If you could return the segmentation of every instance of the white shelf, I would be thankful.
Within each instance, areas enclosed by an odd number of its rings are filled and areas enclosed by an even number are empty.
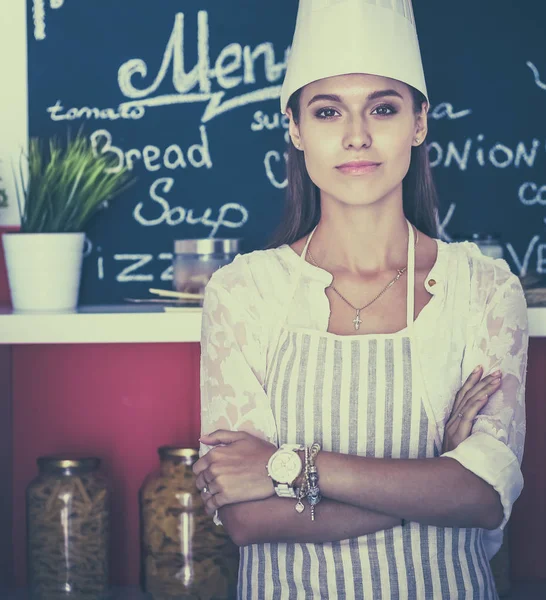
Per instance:
[[[176,308],[176,311],[165,312],[162,305],[101,305],[79,307],[76,312],[54,313],[17,313],[6,307],[0,307],[0,344],[63,344],[86,343],[152,343],[175,342],[199,342],[200,336],[202,308],[198,307]]]
[[[546,337],[546,307],[534,307],[528,309],[529,329],[530,337]]]
[[[0,307],[0,344],[54,344],[77,343],[151,343],[174,342],[199,342],[200,336],[202,311],[200,307],[178,308],[174,311],[165,312],[162,306],[152,305],[97,305],[78,308],[77,312],[69,313],[15,313],[7,307]],[[546,307],[529,308],[529,328],[531,337],[546,337]]]

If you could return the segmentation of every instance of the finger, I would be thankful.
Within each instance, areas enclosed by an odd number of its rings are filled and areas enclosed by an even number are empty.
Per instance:
[[[483,407],[488,403],[489,397],[486,393],[482,395],[477,397],[470,401],[465,405],[464,412],[458,413],[464,415],[458,420],[460,421],[473,424],[478,414]]]
[[[462,419],[460,419],[461,424],[458,431],[465,436],[461,439],[466,439],[470,433],[470,429],[472,428],[480,410],[486,405],[488,400],[488,396],[484,396],[476,399],[466,407],[464,415]]]
[[[205,479],[204,472],[201,472],[196,479],[196,487],[197,487],[199,491],[201,491],[206,487],[209,485]]]
[[[475,395],[475,392],[479,390],[490,383],[490,382],[495,381],[502,378],[502,374],[499,370],[484,377],[478,382],[469,390],[466,392],[465,396],[467,397],[470,395]]]
[[[481,398],[485,395],[490,396],[499,389],[502,381],[502,377],[495,377],[489,379],[482,382],[470,391],[465,398],[463,407],[472,402],[476,399]]]
[[[207,515],[212,516],[215,514],[216,509],[211,501],[212,495],[210,494],[202,494],[203,504],[204,502],[204,508]]]
[[[455,433],[452,434],[452,437],[457,440],[457,444],[466,439],[470,435],[473,424],[473,421],[467,410],[466,414],[460,413],[464,416],[458,418],[454,426],[456,429]]]
[[[200,493],[202,499],[205,504],[215,493],[215,489],[210,487],[212,486],[205,486]]]
[[[217,430],[217,431],[201,436],[200,441],[207,445],[228,444],[244,439],[248,435],[244,432],[223,430]]]
[[[457,393],[455,399],[454,406],[453,410],[458,409],[459,406],[464,399],[465,394],[477,383],[478,383],[483,372],[483,367],[480,365],[474,369],[468,377],[463,385]]]
[[[221,500],[221,494],[209,494],[205,505],[207,513],[213,515],[215,511],[219,509],[223,504]]]
[[[454,410],[462,412],[468,400],[478,395],[482,396],[485,389],[486,393],[491,393],[491,388],[489,387],[491,383],[497,383],[499,377],[502,377],[498,371],[485,377],[480,381],[475,382],[474,385],[469,388],[465,388],[464,393],[461,397],[458,398],[456,404],[454,404]],[[462,391],[465,386],[463,386]]]
[[[194,464],[192,469],[194,474],[198,476],[199,474],[207,468],[209,464],[210,458],[208,455],[204,455],[204,456],[197,460]]]

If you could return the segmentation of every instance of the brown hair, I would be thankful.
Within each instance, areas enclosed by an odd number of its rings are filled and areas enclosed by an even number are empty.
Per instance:
[[[321,217],[320,192],[309,176],[306,167],[303,153],[295,148],[289,140],[288,147],[287,172],[288,185],[283,216],[265,249],[275,248],[285,244],[291,244],[307,234],[317,225]],[[429,161],[427,145],[424,143],[412,148],[410,167],[403,181],[403,208],[406,218],[419,230],[432,237],[438,237],[437,194]],[[288,106],[292,111],[294,120],[298,125],[300,116],[300,98],[303,87],[290,96]],[[408,86],[413,96],[414,113],[419,114],[423,102],[426,102],[426,97],[412,86]]]

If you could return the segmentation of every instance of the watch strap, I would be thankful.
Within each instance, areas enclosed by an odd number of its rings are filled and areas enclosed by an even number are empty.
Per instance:
[[[279,449],[280,450],[301,451],[305,450],[305,445],[301,444],[282,444]]]
[[[282,498],[297,498],[297,493],[295,488],[285,483],[276,483],[274,487],[277,495]]]

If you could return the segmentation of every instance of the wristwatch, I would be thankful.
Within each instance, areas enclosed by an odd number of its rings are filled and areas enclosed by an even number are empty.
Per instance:
[[[292,485],[300,474],[303,467],[301,458],[297,452],[305,449],[305,445],[283,444],[270,458],[267,465],[267,471],[273,482],[276,494],[280,497],[289,498],[297,498],[296,491]]]

